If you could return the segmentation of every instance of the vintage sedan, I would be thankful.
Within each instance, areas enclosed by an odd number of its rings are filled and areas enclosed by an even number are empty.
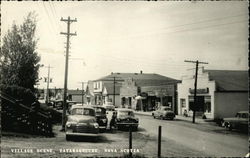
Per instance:
[[[161,107],[157,109],[158,110],[152,112],[152,114],[153,118],[168,119],[173,120],[175,118],[175,114],[171,109],[170,107],[166,106],[161,106]]]
[[[132,109],[118,108],[116,110],[116,124],[118,129],[121,129],[125,127],[125,128],[129,128],[131,125],[132,129],[137,130],[138,128],[139,123],[139,119],[135,117],[134,112]]]
[[[66,140],[68,140],[73,136],[98,136],[99,132],[99,125],[96,120],[95,114],[95,110],[93,107],[78,105],[74,105],[70,110],[70,114],[68,115],[66,124],[65,128],[66,134]]]
[[[100,106],[93,106],[93,107],[95,110],[96,116],[95,114],[97,121],[97,122],[99,125],[99,129],[102,130],[106,130],[107,126],[108,119],[107,118],[106,113],[106,109],[104,107]]]
[[[229,118],[224,118],[222,122],[222,126],[228,129],[229,130],[236,129],[243,130],[247,130],[248,128],[248,123],[249,115],[248,111],[239,111],[236,115],[235,117]]]

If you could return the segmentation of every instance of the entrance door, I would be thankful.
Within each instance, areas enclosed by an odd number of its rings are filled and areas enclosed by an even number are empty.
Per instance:
[[[204,107],[205,103],[204,96],[197,96],[197,111],[202,112],[204,112]]]

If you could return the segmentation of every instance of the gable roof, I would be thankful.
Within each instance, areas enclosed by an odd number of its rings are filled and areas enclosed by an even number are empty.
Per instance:
[[[114,87],[113,83],[107,83],[107,82],[103,84],[103,88],[106,88],[107,92],[107,94],[112,95],[114,94]],[[122,85],[120,83],[116,83],[115,86],[115,94],[118,95],[120,94],[120,89]]]
[[[214,80],[216,83],[216,90],[219,91],[248,91],[248,71],[226,70],[204,70],[204,72],[208,72],[209,74],[209,78],[210,80]]]
[[[135,81],[138,86],[158,85],[174,83],[177,83],[181,81],[168,77],[153,73],[113,73],[109,75],[101,78],[95,81],[113,81],[115,76],[117,82],[118,81],[124,81],[126,79],[131,78]]]
[[[86,94],[89,95],[94,96],[93,90],[94,91],[93,81],[88,81],[86,89]]]

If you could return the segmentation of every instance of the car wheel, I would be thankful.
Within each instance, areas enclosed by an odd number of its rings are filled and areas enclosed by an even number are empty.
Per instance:
[[[155,119],[156,118],[154,114],[152,114],[153,118]]]
[[[66,139],[67,141],[71,140],[71,136],[67,135],[66,134]]]
[[[224,123],[225,128],[229,130],[230,132],[232,129],[232,127],[229,122],[225,122],[225,125]]]

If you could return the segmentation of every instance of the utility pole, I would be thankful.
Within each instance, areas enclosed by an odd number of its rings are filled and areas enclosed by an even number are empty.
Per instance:
[[[82,84],[82,106],[84,102],[84,83],[88,83],[86,82],[78,82]]]
[[[116,81],[115,78],[117,77],[113,77],[114,81],[113,79],[113,94],[114,92],[113,97],[113,104],[115,108],[115,85]]]
[[[62,131],[65,131],[65,122],[66,112],[67,96],[67,87],[68,71],[68,66],[69,50],[70,36],[76,36],[76,33],[70,33],[70,24],[73,22],[77,22],[77,19],[70,19],[70,17],[69,17],[66,19],[61,18],[61,21],[63,21],[67,23],[67,33],[61,32],[61,34],[66,35],[67,39],[66,48],[65,67],[65,71],[64,86],[63,104],[63,108],[62,121]]]
[[[193,114],[193,123],[195,123],[195,114],[197,106],[197,83],[198,69],[198,65],[201,64],[209,64],[206,62],[199,62],[198,60],[194,61],[185,60],[184,62],[196,63],[195,77],[194,88],[194,99]]]
[[[47,83],[47,86],[46,95],[47,93],[46,98],[46,103],[49,103],[49,83],[51,82],[50,75],[50,68],[54,68],[52,67],[49,65],[50,66],[45,66],[45,68],[48,68]]]

